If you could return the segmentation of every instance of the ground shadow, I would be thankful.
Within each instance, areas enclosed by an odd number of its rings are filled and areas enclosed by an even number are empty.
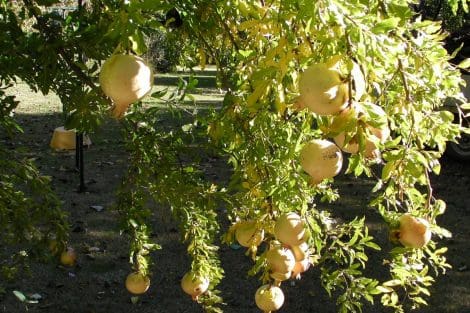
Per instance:
[[[31,274],[7,285],[7,292],[0,302],[0,312],[25,312],[25,305],[15,298],[11,291],[19,290],[27,294],[39,293],[43,297],[39,304],[28,304],[28,312],[107,312],[121,313],[136,312],[204,312],[201,308],[181,291],[179,281],[189,265],[185,246],[180,243],[180,238],[166,208],[155,208],[156,213],[152,218],[154,229],[152,237],[164,247],[152,255],[152,284],[148,293],[141,297],[137,304],[132,304],[123,284],[124,278],[130,270],[128,259],[128,245],[126,235],[119,235],[118,215],[112,210],[115,200],[115,191],[121,181],[127,165],[127,153],[120,135],[119,122],[109,119],[91,136],[92,144],[85,152],[85,176],[87,191],[80,194],[76,192],[78,184],[73,153],[56,153],[48,147],[54,128],[63,124],[62,114],[17,114],[15,118],[24,127],[24,133],[11,139],[12,149],[24,149],[25,156],[33,158],[43,174],[51,176],[54,189],[62,201],[72,226],[71,243],[79,252],[79,265],[74,268],[63,268],[54,263],[33,265]],[[468,196],[470,181],[470,165],[443,158],[442,163],[442,174],[432,178],[436,195],[443,198],[448,204],[448,211],[438,221],[454,233],[454,237],[441,243],[449,247],[448,258],[453,267],[445,276],[438,277],[435,285],[430,289],[433,295],[429,300],[430,306],[416,311],[424,313],[470,313],[470,272],[467,267],[470,257],[470,227],[469,223],[470,203]],[[387,273],[381,263],[392,246],[388,241],[388,230],[376,213],[366,206],[372,195],[370,191],[373,182],[342,175],[334,183],[341,191],[342,201],[328,206],[335,216],[348,221],[357,216],[366,215],[371,233],[384,248],[383,252],[371,255],[371,267],[366,272],[372,276],[381,276],[382,280]],[[225,299],[224,311],[228,313],[242,312],[246,313],[259,312],[254,303],[253,296],[260,283],[256,277],[247,277],[247,271],[252,267],[252,261],[244,255],[244,249],[234,250],[222,244],[220,254],[226,277],[221,284],[222,295]],[[286,302],[280,312],[287,313],[312,312],[332,313],[338,311],[333,301],[320,286],[318,269],[311,269],[300,281],[283,283],[283,288],[286,295]],[[364,312],[371,313],[392,312],[379,306],[367,306]],[[173,123],[171,114],[162,112],[162,118],[169,126]],[[208,161],[207,165],[215,173],[222,172]],[[97,205],[105,209],[99,212],[91,207]],[[216,166],[225,166],[223,162]]]

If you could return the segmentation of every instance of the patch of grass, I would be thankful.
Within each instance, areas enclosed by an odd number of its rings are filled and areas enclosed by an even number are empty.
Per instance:
[[[17,101],[20,101],[20,105],[18,107],[15,111],[18,113],[35,115],[52,114],[50,113],[62,112],[62,104],[58,96],[53,93],[49,93],[48,95],[44,95],[40,92],[36,92],[31,89],[26,83],[20,81],[14,86],[8,90],[8,95],[14,95]]]
[[[20,104],[15,111],[20,114],[41,115],[63,112],[63,106],[58,96],[53,93],[47,95],[31,90],[25,82],[20,82],[8,90],[9,95],[15,95]],[[198,70],[194,71],[194,78],[198,80],[197,88],[189,96],[193,98],[194,102],[188,98],[180,105],[171,109],[182,110],[192,110],[196,107],[201,110],[219,106],[222,101],[224,93],[216,87],[216,70],[212,67],[205,70]],[[159,92],[163,90],[167,90],[167,94],[171,94],[177,87],[180,78],[188,81],[191,73],[184,71],[179,71],[175,73],[163,74],[157,73],[155,77],[155,84],[151,93]],[[164,109],[169,109],[163,102],[149,96],[142,100],[144,106],[155,106]]]

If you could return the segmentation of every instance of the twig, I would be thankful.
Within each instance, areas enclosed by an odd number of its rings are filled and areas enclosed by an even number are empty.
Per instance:
[[[348,106],[351,107],[352,107],[353,98],[352,95],[353,84],[352,83],[352,77],[351,73],[349,73],[348,78],[348,98],[349,96],[348,102]],[[348,57],[353,58],[352,51],[352,44],[348,32],[346,32],[346,45]]]
[[[403,86],[405,90],[405,96],[408,103],[411,102],[411,98],[408,84],[407,80],[404,74],[403,68],[403,64],[401,59],[398,60],[399,69],[399,73],[403,83]]]
[[[432,188],[430,179],[428,170],[426,169],[425,168],[425,173],[427,189],[428,193],[427,201],[425,207],[427,209],[429,209],[431,205],[432,196],[433,190]]]

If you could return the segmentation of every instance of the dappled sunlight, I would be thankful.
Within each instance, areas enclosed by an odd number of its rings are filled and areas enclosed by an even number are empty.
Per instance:
[[[324,1],[185,1],[26,0],[1,2],[0,21],[3,48],[0,60],[0,129],[6,129],[0,135],[0,228],[6,230],[0,240],[0,278],[0,296],[0,312],[116,313],[185,312],[235,313],[272,312],[354,312],[375,313],[406,312],[428,302],[418,313],[470,313],[469,203],[470,165],[439,157],[449,142],[458,142],[464,112],[443,111],[446,97],[462,104],[468,102],[461,90],[462,78],[470,63],[455,57],[468,50],[447,45],[456,39],[446,14],[468,22],[459,7],[466,0],[444,0],[435,14],[426,15],[426,1]],[[24,255],[44,255],[49,264],[30,257],[31,276],[10,274],[17,269],[9,249]]]
[[[15,96],[16,100],[20,102],[19,106],[15,109],[15,113],[27,114],[34,115],[43,115],[52,114],[58,112],[62,112],[63,106],[58,96],[51,92],[47,95],[44,95],[40,92],[36,92],[30,88],[25,82],[20,82],[15,85],[7,90],[7,94]]]

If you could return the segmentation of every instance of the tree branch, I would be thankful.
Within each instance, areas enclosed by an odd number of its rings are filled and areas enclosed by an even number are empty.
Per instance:
[[[92,90],[99,91],[99,89],[90,77],[85,73],[83,71],[75,62],[72,56],[69,55],[62,45],[54,48],[57,53],[68,66],[77,76],[84,84],[89,86]],[[41,32],[46,35],[54,35],[49,27],[44,23],[40,23],[41,18],[35,9],[34,5],[31,0],[23,0],[24,3],[31,15],[36,19],[38,27]]]

